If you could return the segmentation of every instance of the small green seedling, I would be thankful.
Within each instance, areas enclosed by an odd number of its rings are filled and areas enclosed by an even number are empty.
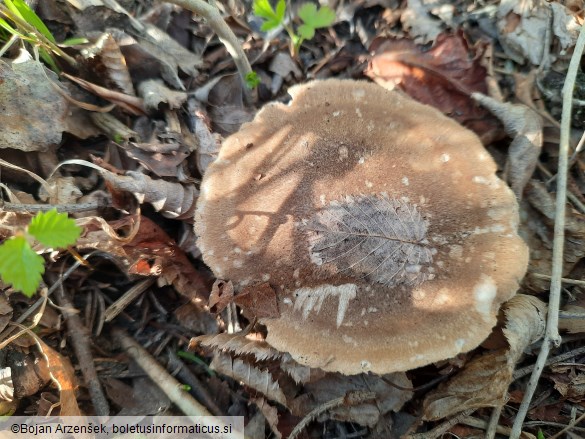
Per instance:
[[[22,292],[30,298],[37,290],[41,280],[41,275],[45,272],[44,259],[32,249],[31,243],[35,240],[48,248],[64,248],[75,243],[81,234],[81,228],[77,226],[73,220],[68,218],[67,214],[58,212],[54,209],[44,213],[38,213],[31,221],[25,230],[17,231],[14,236],[4,241],[0,246],[0,276],[3,282],[12,285],[14,289]]]
[[[286,0],[278,0],[275,10],[271,5],[268,0],[253,0],[253,14],[265,20],[260,29],[266,31],[274,29],[282,25],[289,35],[291,41],[292,53],[296,56],[303,41],[312,39],[315,34],[315,30],[321,28],[325,28],[333,24],[335,20],[335,12],[325,5],[319,8],[314,4],[310,3],[304,3],[298,10],[298,16],[303,22],[295,32],[292,26],[287,25],[284,21],[286,10]]]
[[[246,85],[249,89],[253,89],[257,87],[260,83],[261,81],[258,75],[255,71],[251,71],[246,74],[245,79]]]

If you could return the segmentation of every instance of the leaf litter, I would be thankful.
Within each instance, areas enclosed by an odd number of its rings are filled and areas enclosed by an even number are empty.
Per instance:
[[[6,121],[0,124],[1,158],[50,182],[40,191],[38,181],[3,165],[1,177],[3,196],[41,208],[100,196],[108,205],[75,216],[85,229],[75,248],[89,258],[85,266],[63,252],[40,256],[49,261],[43,280],[88,294],[73,294],[74,306],[97,311],[85,324],[92,329],[102,318],[99,303],[112,303],[145,275],[158,280],[115,319],[129,323],[129,331],[165,365],[169,350],[184,349],[197,334],[199,362],[182,362],[221,397],[220,410],[256,420],[255,431],[286,438],[305,416],[304,429],[323,436],[385,437],[431,433],[444,419],[466,409],[476,410],[475,416],[488,420],[491,406],[501,408],[500,427],[511,424],[528,379],[513,371],[532,367],[542,327],[550,284],[558,146],[559,101],[550,98],[561,91],[543,80],[552,70],[563,79],[584,16],[579,2],[496,2],[483,8],[472,2],[417,1],[329,3],[337,18],[332,26],[322,28],[318,9],[310,3],[298,15],[312,29],[298,28],[305,39],[297,58],[290,56],[285,34],[267,34],[253,28],[251,6],[238,2],[221,10],[244,46],[260,80],[258,105],[274,100],[285,100],[287,87],[317,77],[368,77],[387,87],[397,87],[421,102],[434,106],[477,133],[500,163],[503,174],[522,203],[521,230],[531,249],[531,266],[520,293],[503,308],[500,345],[488,344],[461,358],[391,377],[364,375],[347,377],[304,367],[266,344],[262,327],[253,326],[253,316],[236,313],[236,303],[258,315],[277,315],[269,281],[261,290],[221,297],[213,318],[210,314],[213,278],[200,261],[189,257],[179,247],[178,224],[191,221],[199,180],[217,153],[222,138],[252,118],[257,108],[247,105],[234,63],[204,20],[180,11],[161,3],[140,7],[132,3],[67,1],[42,1],[37,11],[60,41],[71,36],[85,36],[90,42],[77,48],[79,67],[60,79],[30,59],[16,64],[17,50],[9,47],[0,63],[0,97]],[[568,175],[572,183],[563,274],[566,280],[559,328],[570,334],[583,333],[585,315],[582,299],[583,245],[583,164],[577,154]],[[17,395],[16,412],[61,401],[61,414],[91,413],[92,397],[73,390],[87,385],[68,362],[69,348],[61,343],[66,330],[55,328],[39,332],[40,348],[60,386],[33,386],[26,396]],[[552,400],[528,413],[528,418],[570,422],[572,411],[583,403],[580,339],[570,337],[552,354],[565,362],[548,366],[547,377],[538,386]],[[133,396],[120,380],[135,366],[118,356],[104,332],[91,335],[95,356],[110,355],[97,372],[116,413],[148,414],[154,407],[139,401],[154,400],[169,408],[162,394],[145,390],[153,383],[147,379],[130,379]],[[315,231],[314,248],[324,259],[345,256],[349,267],[360,257],[333,245],[331,232]],[[5,240],[31,216],[5,202],[0,213],[0,233]],[[11,311],[1,315],[17,320],[37,300],[19,297],[4,285],[3,296]],[[393,231],[386,245],[403,249],[411,245],[424,254],[423,237]],[[51,180],[48,175],[61,160],[90,160],[97,156],[111,173],[72,164],[60,167]],[[316,218],[313,225],[327,223],[325,230],[342,229],[343,215],[334,213]],[[0,398],[22,387],[22,378],[1,379]],[[210,319],[205,325],[187,324],[186,311],[192,307]],[[89,112],[104,111],[122,125],[95,124]],[[221,378],[210,378],[206,365],[212,356]],[[19,354],[31,350],[21,339],[9,346]],[[352,394],[374,392],[376,398],[350,401]],[[405,272],[383,275],[381,271],[364,275],[404,278]],[[240,335],[225,332],[250,323]],[[168,34],[182,31],[183,45]],[[547,437],[559,430],[551,425],[544,427]],[[535,80],[519,82],[529,69]],[[526,425],[525,434],[537,435],[538,429]],[[446,380],[434,390],[424,384]],[[135,216],[135,205],[141,205],[141,216]],[[8,366],[0,355],[0,371]],[[474,102],[480,92],[484,105]],[[8,339],[6,324],[1,338]],[[75,102],[86,102],[83,110]]]

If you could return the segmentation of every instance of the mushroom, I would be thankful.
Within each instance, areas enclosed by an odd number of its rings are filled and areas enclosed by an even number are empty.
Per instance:
[[[268,283],[275,292],[279,315],[259,319],[267,328],[267,342],[280,351],[289,352],[298,363],[350,375],[369,371],[381,374],[412,369],[467,352],[482,342],[494,327],[499,306],[514,295],[527,268],[528,248],[517,234],[518,206],[512,191],[495,174],[497,166],[474,134],[432,108],[368,82],[328,79],[290,88],[291,104],[272,103],[265,106],[254,119],[224,141],[216,161],[205,171],[195,217],[195,228],[204,260],[218,278],[232,280],[236,292]]]

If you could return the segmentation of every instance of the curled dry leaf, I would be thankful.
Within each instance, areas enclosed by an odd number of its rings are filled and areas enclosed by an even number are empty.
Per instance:
[[[170,284],[181,294],[199,304],[206,303],[209,289],[207,279],[198,271],[194,267],[185,254],[161,227],[146,217],[140,217],[140,225],[134,237],[129,241],[119,241],[112,233],[108,233],[101,224],[96,226],[96,221],[86,223],[85,232],[75,245],[79,249],[99,249],[120,259],[123,265],[129,269],[138,268],[144,264],[148,266],[151,275],[153,271],[160,273],[159,284]],[[105,224],[110,229],[117,230],[126,228],[130,225],[128,217]],[[151,265],[156,265],[155,271]]]
[[[514,369],[525,348],[541,338],[545,332],[547,308],[545,303],[533,296],[517,295],[510,300],[504,305],[505,323],[503,331],[508,343],[509,347],[492,351],[472,360],[455,376],[436,390],[428,394],[424,401],[424,420],[438,420],[466,410],[503,405],[507,397],[507,390],[513,379]]]
[[[234,290],[232,282],[230,281],[225,282],[225,281],[217,279],[214,283],[211,291],[208,304],[209,310],[213,313],[219,313],[223,311],[229,304],[233,302]]]
[[[473,92],[487,93],[486,78],[487,72],[481,61],[486,46],[470,47],[462,32],[452,34],[445,33],[438,36],[432,48],[428,51],[409,40],[399,40],[391,39],[374,41],[371,48],[376,53],[371,59],[365,74],[377,83],[390,90],[399,87],[416,100],[436,108],[478,134],[484,143],[488,143],[494,139],[501,137],[499,124],[486,110],[478,106],[470,97]]]
[[[191,339],[189,346],[190,349],[199,344],[208,348],[232,353],[241,356],[250,355],[255,357],[257,361],[262,361],[281,358],[284,354],[271,347],[266,341],[251,340],[239,334],[233,334],[223,333],[214,335],[204,335],[197,337]]]
[[[187,94],[184,92],[178,92],[170,89],[164,85],[162,81],[153,79],[152,80],[142,81],[138,87],[139,94],[144,100],[145,107],[149,109],[157,109],[162,102],[166,103],[170,109],[175,109],[180,108],[187,98]]]
[[[419,0],[408,0],[406,3],[407,5],[401,15],[401,21],[404,29],[408,31],[413,40],[418,44],[426,44],[434,41],[443,29],[443,25],[440,20],[431,16],[431,7],[436,7],[436,2],[431,2]]]
[[[134,88],[127,64],[118,44],[110,33],[103,33],[94,44],[81,51],[82,56],[87,60],[92,71],[103,80],[105,85],[119,91],[131,96],[137,96]]]
[[[192,126],[191,131],[193,131],[198,143],[196,155],[198,171],[203,175],[208,167],[216,158],[221,146],[222,138],[220,134],[211,132],[211,122],[207,114],[200,103],[196,99],[192,98],[188,100],[187,106],[189,114],[192,118]]]
[[[167,218],[180,219],[192,218],[195,208],[198,192],[193,185],[185,185],[180,183],[167,181],[162,179],[156,180],[140,172],[130,171],[126,172],[126,175],[117,175],[108,171],[102,170],[101,174],[112,187],[117,190],[130,192],[134,194],[140,203],[148,202],[159,212]]]
[[[179,168],[190,153],[186,145],[180,143],[154,143],[150,144],[144,143],[124,142],[120,147],[124,149],[126,153],[129,157],[133,158],[153,173],[160,177],[177,177],[180,173]]]
[[[13,148],[27,152],[34,151],[46,151],[49,147],[61,143],[62,133],[66,128],[65,120],[68,114],[68,103],[56,89],[60,85],[54,73],[42,66],[39,62],[31,61],[10,64],[0,60],[0,119],[0,148]]]
[[[522,104],[502,103],[480,93],[473,93],[472,97],[478,102],[492,112],[503,124],[507,134],[513,138],[508,151],[508,159],[505,171],[505,177],[518,199],[522,199],[522,194],[536,167],[543,143],[543,131],[541,118],[534,110]]]
[[[330,373],[322,378],[303,387],[303,393],[292,401],[289,406],[294,415],[305,416],[318,407],[340,397],[346,397],[345,404],[335,408],[327,414],[332,419],[347,422],[353,422],[372,427],[376,425],[385,414],[391,411],[398,412],[404,404],[412,398],[412,392],[408,390],[403,390],[391,385],[394,384],[407,389],[413,386],[404,373],[389,374],[382,376],[362,374],[347,377],[337,373]],[[352,396],[359,398],[360,392],[374,392],[374,398],[367,401],[360,401],[356,404],[351,403]]]
[[[500,2],[497,13],[498,38],[508,57],[521,64],[528,60],[532,65],[541,66],[546,70],[552,60],[549,51],[549,47],[553,37],[557,38],[563,51],[573,47],[578,35],[579,23],[576,16],[562,3],[539,0],[527,1],[505,0]]]
[[[268,398],[286,406],[286,398],[278,382],[274,380],[272,376],[268,371],[259,369],[259,368],[239,358],[232,358],[230,355],[217,352],[212,360],[211,367],[218,372],[242,382],[247,386],[252,388],[263,394]]]

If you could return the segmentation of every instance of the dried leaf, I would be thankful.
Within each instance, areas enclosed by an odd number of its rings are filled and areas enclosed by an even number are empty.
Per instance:
[[[543,143],[543,136],[542,121],[538,113],[526,106],[521,104],[502,103],[480,93],[473,93],[472,97],[482,105],[488,109],[503,123],[506,133],[513,138],[508,151],[508,159],[505,171],[505,179],[509,183],[517,198],[521,200],[523,192],[536,167]]]
[[[128,267],[136,266],[141,261],[150,261],[155,260],[160,273],[159,284],[171,284],[180,294],[198,303],[207,302],[207,295],[209,288],[207,280],[200,272],[196,270],[185,254],[161,227],[146,217],[140,217],[139,229],[133,239],[128,242],[120,242],[110,233],[103,230],[103,225],[96,226],[94,222],[85,224],[86,232],[78,241],[76,247],[80,249],[89,248],[98,249],[122,259],[124,265]],[[130,226],[129,219],[125,218],[105,224],[110,228],[116,230]]]
[[[192,118],[192,126],[191,131],[193,131],[198,143],[197,148],[197,166],[200,173],[204,175],[207,168],[217,157],[222,141],[222,136],[217,133],[212,133],[211,126],[211,122],[207,114],[199,102],[195,99],[189,99],[187,105],[189,114]]]
[[[281,439],[282,435],[278,428],[279,418],[278,411],[276,407],[272,406],[263,398],[251,398],[251,401],[256,404],[260,412],[263,416],[277,439]],[[262,437],[260,436],[250,436],[253,437]],[[262,435],[264,435],[264,431],[262,431]]]
[[[125,150],[127,155],[138,161],[149,170],[160,177],[177,177],[179,174],[179,168],[190,153],[186,146],[180,143],[158,143],[150,144],[129,142],[118,145]]]
[[[204,335],[191,339],[190,344],[190,348],[197,344],[213,349],[227,352],[231,352],[238,356],[250,355],[254,356],[258,361],[262,361],[280,358],[284,354],[268,345],[265,341],[251,340],[239,334],[233,334],[223,333],[214,335]]]
[[[74,369],[68,359],[62,356],[39,339],[38,340],[48,361],[48,367],[51,373],[52,379],[58,383],[60,394],[60,416],[81,416],[81,412],[77,403],[75,392],[76,382]]]
[[[158,109],[161,103],[166,103],[170,109],[175,109],[180,108],[187,98],[187,94],[184,92],[178,92],[170,89],[164,85],[162,81],[153,79],[141,82],[138,88],[140,95],[144,100],[145,107],[149,109]]]
[[[430,5],[422,0],[407,0],[407,5],[401,16],[401,21],[405,30],[407,30],[414,41],[418,44],[425,44],[434,41],[441,32],[443,25],[440,20],[431,17],[430,12],[431,7],[437,6],[432,1]]]
[[[506,401],[508,388],[513,379],[514,369],[525,348],[539,339],[544,335],[546,323],[546,304],[533,296],[517,295],[505,304],[505,312],[506,322],[503,332],[509,344],[509,347],[487,353],[470,361],[457,375],[426,396],[424,403],[424,420],[438,420],[466,410],[503,405]]]
[[[389,382],[408,389],[412,386],[405,373],[398,373],[381,376],[363,374],[347,376],[336,373],[329,373],[320,380],[304,385],[303,394],[299,396],[288,405],[295,415],[303,417],[316,408],[332,400],[342,397],[346,398],[345,404],[330,411],[329,416],[333,419],[346,422],[355,422],[361,425],[374,426],[387,413],[391,411],[398,412],[404,404],[412,398],[412,392],[392,386]],[[360,401],[357,405],[351,404],[351,396],[359,398],[360,392],[375,392],[375,401]]]
[[[229,304],[233,302],[234,294],[234,289],[233,285],[231,281],[226,282],[220,279],[216,279],[212,287],[209,299],[208,305],[210,312],[216,314],[222,312]]]
[[[215,370],[236,380],[242,382],[247,386],[252,388],[260,392],[268,398],[286,406],[286,398],[280,387],[279,383],[273,379],[271,374],[267,371],[262,370],[240,359],[232,359],[228,354],[216,353],[212,361],[211,366]]]
[[[77,77],[70,75],[66,73],[62,73],[62,76],[81,86],[82,87],[98,96],[115,104],[127,111],[129,113],[135,115],[146,115],[147,113],[142,99],[140,98],[106,88]]]
[[[412,97],[420,102],[433,106],[475,132],[487,143],[500,137],[500,128],[495,118],[490,115],[488,111],[478,106],[471,98],[471,92],[487,93],[486,77],[487,72],[481,61],[486,46],[479,45],[475,49],[469,46],[461,31],[454,34],[445,33],[438,36],[432,48],[427,50],[409,40],[397,40],[391,39],[374,41],[370,49],[375,51],[375,55],[371,59],[365,74],[379,84],[388,89],[399,87]]]
[[[390,198],[386,195],[371,196],[346,197],[342,202],[334,201],[319,211],[308,221],[306,228],[310,233],[310,249],[312,261],[318,265],[331,264],[340,272],[345,272],[355,278],[363,278],[389,286],[405,285],[418,285],[433,276],[426,269],[431,264],[433,255],[426,238],[428,223],[422,216],[415,205],[405,201]],[[312,297],[307,300],[317,300]]]
[[[264,283],[244,288],[234,299],[234,303],[235,303],[251,313],[258,318],[276,318],[280,317],[280,313],[278,309],[276,294],[274,290],[269,283]]]
[[[91,69],[104,81],[107,86],[131,96],[137,96],[128,69],[127,64],[118,44],[110,33],[103,33],[94,44],[84,49],[81,53],[91,65]]]
[[[170,182],[162,179],[156,180],[140,172],[129,171],[123,176],[102,170],[102,175],[113,188],[117,190],[130,192],[134,194],[140,203],[148,202],[159,212],[166,217],[176,219],[184,219],[193,217],[198,192],[193,185],[185,185],[175,182]]]
[[[548,32],[548,27],[551,20],[552,13],[550,8],[544,0],[525,1],[503,0],[498,7],[497,16],[497,23],[499,40],[507,55],[517,62],[523,64],[526,58],[532,65],[540,65],[544,58],[544,50],[548,51],[547,45],[543,44],[543,38]]]

